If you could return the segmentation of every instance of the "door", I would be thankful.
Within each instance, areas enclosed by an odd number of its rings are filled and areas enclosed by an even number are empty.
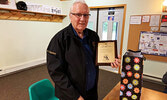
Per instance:
[[[98,19],[97,16],[98,18],[97,13],[98,13],[97,9],[94,9],[90,10],[91,17],[90,15],[89,20],[87,27],[88,28],[95,31],[96,33],[97,31],[97,21]]]
[[[97,32],[99,36],[101,41],[106,40],[117,40],[117,47],[118,55],[120,55],[121,41],[122,43],[121,39],[123,35],[122,34],[122,30],[124,14],[124,7],[115,7],[113,8],[105,8],[91,9],[90,12],[91,16],[90,16],[88,24],[88,28],[89,28]],[[100,68],[106,70],[118,73],[119,71],[119,69],[112,68],[108,66],[100,66]]]

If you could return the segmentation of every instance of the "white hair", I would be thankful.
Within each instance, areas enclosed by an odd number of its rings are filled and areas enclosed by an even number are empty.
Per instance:
[[[77,3],[81,3],[86,5],[88,8],[90,12],[90,10],[88,6],[85,1],[86,0],[76,0],[73,4],[71,8],[70,9],[70,13],[73,9],[73,6]]]
[[[76,2],[85,3],[86,3],[85,0],[76,0],[74,3]]]

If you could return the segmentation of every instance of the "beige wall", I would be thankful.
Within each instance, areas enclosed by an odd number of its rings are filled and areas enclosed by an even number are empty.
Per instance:
[[[68,17],[66,17],[63,21],[63,23],[44,22],[28,21],[20,21],[4,20],[0,20],[0,47],[1,45],[0,52],[0,68],[5,68],[21,64],[28,62],[34,62],[43,59],[45,59],[45,52],[48,44],[51,38],[56,33],[61,29],[67,26],[70,22]],[[127,48],[128,37],[129,27],[129,19],[131,15],[152,14],[161,14],[162,12],[161,13],[162,4],[163,0],[85,0],[89,6],[101,6],[110,5],[127,4],[127,10],[126,15],[125,26],[123,43],[123,54],[126,52]],[[146,60],[144,63],[144,73],[150,75],[154,76],[159,77],[161,78],[163,74],[167,71],[167,63],[154,61]],[[65,1],[55,0],[24,0],[26,1],[53,6],[62,7],[63,14],[68,15],[69,11],[71,5],[74,0]]]
[[[26,21],[6,20],[0,20],[0,65],[0,69],[4,69],[12,67],[16,67],[19,65],[31,64],[32,63],[34,64],[40,61],[44,62],[45,61],[46,49],[48,44],[50,40],[53,36],[55,34],[62,28],[62,23],[49,22],[31,21]],[[59,0],[25,0],[25,1],[34,3],[52,6],[61,7],[62,2]]]

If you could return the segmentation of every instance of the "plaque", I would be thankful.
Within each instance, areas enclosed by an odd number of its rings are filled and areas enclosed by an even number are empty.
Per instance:
[[[117,41],[115,40],[111,40],[109,41],[101,41],[97,42],[96,49],[96,65],[104,66],[109,65],[110,66],[112,61],[113,63],[115,60],[116,57],[117,59]]]

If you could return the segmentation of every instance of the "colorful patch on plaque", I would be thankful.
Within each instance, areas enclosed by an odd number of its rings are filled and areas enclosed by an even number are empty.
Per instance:
[[[131,68],[131,66],[130,65],[126,65],[126,70],[130,70]]]
[[[131,77],[132,76],[132,72],[130,71],[128,71],[127,74],[128,77]]]
[[[135,63],[139,63],[140,61],[140,59],[136,57],[135,59],[134,57],[134,61]]]
[[[133,87],[134,86],[130,83],[127,85],[128,89],[132,89]]]
[[[128,84],[128,79],[124,78],[126,79],[123,79],[123,83],[126,84]]]
[[[137,64],[134,65],[134,70],[139,71],[140,70],[140,66]]]
[[[135,86],[139,84],[138,80],[134,79],[132,82],[134,86],[135,84]]]
[[[139,73],[135,73],[134,76],[137,80],[138,79],[140,78],[140,74]]]
[[[131,61],[130,57],[126,57],[125,60],[126,63],[129,63]]]

